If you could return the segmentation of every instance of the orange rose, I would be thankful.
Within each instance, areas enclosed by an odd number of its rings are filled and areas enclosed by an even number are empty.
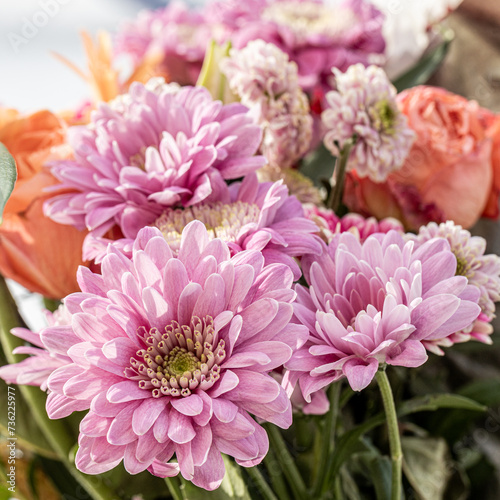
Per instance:
[[[431,220],[439,222],[450,219],[466,228],[472,226],[484,212],[493,189],[492,140],[487,131],[487,112],[476,103],[437,87],[419,86],[402,92],[398,97],[398,102],[403,113],[407,116],[409,125],[418,135],[403,167],[389,176],[385,183],[376,184],[368,179],[359,179],[355,174],[351,175],[346,185],[345,201],[351,210],[363,212],[381,218],[390,216],[400,218],[408,229],[415,229]],[[492,203],[499,203],[497,197]]]
[[[13,192],[6,205],[0,230],[0,273],[18,282],[30,290],[51,298],[57,299],[79,290],[76,280],[77,267],[83,263],[81,257],[83,240],[86,234],[71,227],[58,224],[45,217],[42,209],[43,203],[49,196],[41,190],[58,182],[44,166],[47,161],[66,158],[71,154],[71,149],[65,144],[66,127],[63,121],[48,111],[41,111],[26,117],[20,117],[14,113],[0,110],[0,140],[15,158],[18,171],[18,178]]]

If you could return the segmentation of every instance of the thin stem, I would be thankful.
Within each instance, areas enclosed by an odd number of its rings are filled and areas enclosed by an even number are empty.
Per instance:
[[[330,407],[328,412],[324,421],[324,426],[322,436],[323,445],[321,449],[321,453],[319,463],[317,467],[317,474],[313,492],[313,497],[317,497],[320,495],[323,484],[327,479],[332,479],[326,477],[327,465],[334,448],[335,436],[335,431],[339,410],[339,401],[341,389],[341,381],[331,384],[329,391],[330,401]]]
[[[274,493],[258,468],[259,466],[251,467],[245,470],[254,482],[264,500],[278,500],[278,497]]]
[[[336,163],[334,169],[334,184],[332,188],[328,199],[327,206],[332,209],[334,213],[338,214],[342,201],[344,189],[345,177],[347,169],[347,165],[351,150],[355,143],[355,137],[352,137],[345,142],[336,160]]]
[[[24,399],[29,406],[34,419],[40,429],[53,449],[72,475],[85,489],[94,500],[108,500],[117,498],[117,495],[106,486],[102,478],[95,476],[88,476],[78,471],[70,461],[69,455],[74,443],[63,421],[49,419],[45,408],[46,394],[37,387],[20,385],[19,388]],[[15,302],[8,288],[4,278],[0,275],[0,340],[6,357],[9,363],[17,363],[24,357],[11,354],[14,348],[25,344],[22,340],[10,334],[10,330],[15,327],[24,325],[21,319]]]
[[[403,456],[402,452],[396,411],[392,391],[385,369],[385,367],[377,372],[376,379],[379,386],[382,397],[386,417],[388,432],[391,457],[392,466],[391,485],[391,500],[400,500],[402,487],[402,462]]]
[[[277,493],[280,500],[290,500],[290,498],[286,484],[284,481],[283,474],[278,464],[274,453],[271,447],[268,452],[264,458],[263,462],[268,472],[272,485],[274,489]]]
[[[180,483],[178,478],[176,477],[172,477],[170,478],[165,478],[165,482],[171,495],[174,500],[184,500],[184,496],[182,492]]]
[[[287,446],[278,428],[271,423],[267,428],[271,445],[275,452],[279,463],[283,472],[287,479],[293,491],[295,498],[301,500],[308,497],[306,487],[302,478],[295,464],[294,460],[288,451]]]

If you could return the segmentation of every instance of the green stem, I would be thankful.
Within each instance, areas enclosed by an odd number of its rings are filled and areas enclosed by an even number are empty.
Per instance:
[[[400,500],[402,487],[402,462],[403,456],[401,446],[397,416],[392,390],[384,367],[378,371],[376,375],[376,379],[379,386],[382,397],[386,417],[388,432],[391,457],[392,466],[391,485],[391,500]]]
[[[184,496],[182,492],[180,483],[178,477],[173,477],[169,478],[165,478],[165,482],[171,495],[174,500],[184,500]]]
[[[271,447],[268,452],[264,458],[263,462],[268,472],[272,485],[274,489],[277,493],[280,500],[290,500],[288,490],[285,482],[284,481],[283,474]]]
[[[23,397],[30,408],[33,418],[51,446],[71,474],[85,489],[94,500],[111,500],[118,497],[104,483],[103,478],[96,476],[88,476],[78,471],[71,462],[69,456],[74,442],[62,420],[50,420],[45,410],[46,394],[37,387],[20,385],[19,388]],[[12,350],[16,347],[24,345],[24,341],[9,333],[12,328],[25,325],[21,319],[15,302],[8,288],[4,278],[0,275],[0,340],[6,357],[9,363],[16,363],[22,360],[25,356],[13,355]]]
[[[278,500],[278,497],[274,493],[264,478],[257,466],[245,469],[246,471],[253,481],[258,489],[260,494],[264,500]]]
[[[347,169],[347,165],[352,147],[354,146],[356,140],[354,136],[345,142],[337,158],[334,170],[334,184],[331,189],[327,204],[327,207],[332,209],[334,213],[338,214],[342,201],[344,189],[345,177]]]
[[[313,497],[319,497],[324,482],[333,479],[326,477],[327,466],[331,455],[334,449],[335,435],[335,431],[339,410],[339,401],[341,389],[341,381],[331,384],[329,391],[330,399],[330,407],[328,412],[324,421],[324,426],[322,436],[323,445],[321,449],[321,453],[319,463],[317,467],[317,472],[316,479],[313,491]]]
[[[283,438],[279,429],[275,425],[271,424],[267,426],[270,443],[276,455],[281,468],[289,483],[294,493],[294,495],[298,500],[302,500],[308,497],[305,484],[299,472]]]

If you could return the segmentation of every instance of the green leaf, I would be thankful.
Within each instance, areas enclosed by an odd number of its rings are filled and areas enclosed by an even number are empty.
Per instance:
[[[405,402],[398,408],[397,413],[399,417],[422,411],[434,411],[440,408],[456,408],[464,410],[485,411],[486,407],[468,398],[462,396],[450,394],[438,394],[421,397],[418,397]],[[385,422],[385,414],[381,412],[357,427],[343,434],[338,441],[330,466],[330,477],[335,476],[343,463],[354,451],[358,444],[358,440],[362,435]]]
[[[371,479],[375,489],[377,500],[387,500],[390,498],[391,490],[391,460],[386,456],[374,456],[369,461],[367,465],[370,472]]]
[[[311,179],[317,187],[322,187],[324,179],[328,181],[332,178],[336,160],[334,156],[325,148],[323,144],[320,144],[316,149],[303,159],[300,169],[300,173]]]
[[[219,488],[213,491],[209,492],[203,489],[197,487],[190,482],[183,480],[183,485],[182,489],[185,500],[252,500],[242,476],[241,468],[233,461],[229,458],[223,455],[224,463],[226,469],[226,473],[222,482]]]
[[[200,74],[196,85],[206,87],[214,99],[220,100],[226,104],[228,103],[235,102],[239,100],[231,91],[228,84],[227,79],[220,69],[220,63],[224,58],[228,57],[231,46],[230,41],[222,46],[218,45],[213,39],[207,49]]]
[[[8,199],[13,191],[17,176],[17,172],[15,160],[4,145],[0,142],[0,223],[1,225],[3,211]]]
[[[417,494],[420,500],[442,500],[450,475],[450,469],[448,465],[448,448],[445,440],[441,438],[402,437],[401,441],[404,457],[403,466],[403,470],[409,482]]]
[[[442,62],[448,51],[450,45],[455,35],[451,29],[447,29],[442,34],[442,40],[440,44],[430,52],[424,55],[417,64],[404,74],[396,79],[393,83],[398,92],[419,85],[425,84],[437,69]]]

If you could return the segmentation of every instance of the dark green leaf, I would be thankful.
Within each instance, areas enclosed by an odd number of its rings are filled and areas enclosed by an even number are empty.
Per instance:
[[[0,142],[0,224],[2,221],[3,210],[11,193],[14,188],[15,182],[17,178],[17,171],[14,159],[5,146]]]
[[[449,394],[438,394],[415,398],[405,402],[399,407],[397,412],[399,417],[422,411],[434,411],[440,408],[456,408],[464,410],[485,411],[486,407],[468,398],[461,396]],[[365,433],[385,422],[385,414],[379,413],[359,426],[343,434],[338,441],[332,460],[330,470],[331,476],[335,476],[342,464],[351,454],[356,449],[359,438]]]
[[[320,144],[315,150],[304,158],[300,170],[301,173],[312,180],[317,187],[322,187],[324,180],[329,181],[332,177],[335,165],[335,157],[325,148],[323,144]]]
[[[373,484],[375,489],[377,500],[389,500],[391,493],[391,460],[386,456],[375,456],[368,462],[368,466]]]
[[[442,62],[448,51],[450,44],[454,37],[454,34],[452,30],[448,29],[442,35],[442,40],[440,44],[430,52],[424,55],[420,61],[406,73],[396,79],[393,83],[398,92],[419,85],[425,84],[437,69]]]

